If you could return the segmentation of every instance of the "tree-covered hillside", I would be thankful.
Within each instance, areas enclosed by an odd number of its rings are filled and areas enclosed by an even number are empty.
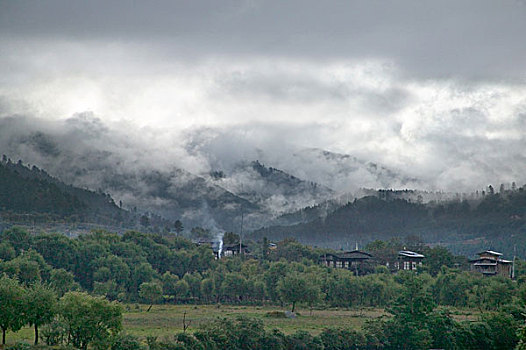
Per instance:
[[[271,239],[282,239],[286,237],[294,237],[305,243],[317,245],[331,245],[337,247],[353,246],[357,242],[364,244],[373,240],[414,235],[426,242],[446,244],[452,247],[455,251],[472,255],[476,250],[490,246],[511,252],[516,248],[517,255],[526,256],[526,192],[526,187],[504,190],[497,193],[490,191],[477,199],[422,203],[390,196],[388,191],[379,191],[376,196],[367,196],[350,202],[324,217],[307,223],[290,226],[279,226],[266,228],[253,232],[254,237],[267,237]]]
[[[129,225],[134,221],[133,216],[117,206],[109,195],[101,192],[96,192],[67,185],[35,166],[30,168],[19,161],[15,164],[4,156],[0,162],[0,214],[5,222],[16,222],[47,223],[55,221],[78,222],[89,222],[107,225]]]
[[[85,203],[81,202],[77,197],[61,190],[57,185],[44,180],[38,177],[27,178],[22,176],[17,170],[10,169],[9,165],[0,164],[0,207],[1,211],[30,212],[47,213],[61,215],[69,215],[81,213],[86,207]]]
[[[293,240],[278,241],[275,249],[269,250],[267,241],[256,243],[247,241],[253,255],[225,257],[217,260],[209,246],[195,244],[181,237],[144,234],[133,230],[120,235],[100,230],[72,239],[60,234],[32,235],[16,227],[0,232],[0,290],[2,330],[11,338],[25,324],[35,325],[35,339],[39,340],[34,315],[46,312],[47,317],[38,319],[42,342],[55,347],[65,343],[79,349],[284,349],[348,349],[351,343],[353,349],[512,349],[526,337],[521,327],[525,324],[526,267],[524,261],[515,259],[516,281],[502,276],[487,277],[464,270],[465,258],[453,255],[443,247],[407,246],[425,254],[423,266],[416,271],[400,271],[391,274],[382,259],[395,255],[403,243],[376,241],[365,248],[372,254],[374,267],[368,274],[356,276],[353,270],[327,267],[319,262],[320,255],[331,251],[304,246]],[[215,322],[199,325],[186,333],[189,343],[180,342],[181,336],[161,339],[147,336],[144,346],[128,347],[118,346],[120,339],[112,336],[120,330],[120,307],[106,300],[147,304],[146,312],[152,311],[156,304],[193,304],[192,310],[197,310],[199,304],[234,305],[244,305],[242,312],[250,313],[249,306],[273,305],[277,309],[290,308],[293,316],[309,322],[309,328],[287,336],[279,331],[262,331],[267,329],[261,318],[257,323],[245,319],[234,325],[228,319],[232,313],[227,312]],[[358,329],[342,316],[339,325],[326,324],[320,335],[314,334],[311,313],[314,307],[317,314],[334,307],[355,309],[361,315],[365,307],[386,310],[383,316],[371,319]],[[288,313],[281,311],[270,311],[265,318],[286,317]],[[464,319],[467,308],[477,311],[477,320]],[[95,346],[101,339],[114,344],[101,347]],[[160,317],[164,320],[170,320],[166,307]],[[115,333],[108,333],[109,323],[113,324]],[[248,323],[247,334],[238,333]],[[291,318],[290,322],[297,331],[298,324]]]

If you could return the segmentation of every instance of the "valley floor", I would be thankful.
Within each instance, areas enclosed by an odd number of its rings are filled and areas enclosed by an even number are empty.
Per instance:
[[[271,317],[268,315],[274,311],[282,312],[286,310],[276,306],[241,306],[219,305],[154,305],[151,310],[147,312],[148,305],[126,304],[123,316],[123,331],[144,339],[149,336],[171,339],[176,333],[183,332],[183,315],[186,311],[186,322],[190,324],[188,330],[190,332],[195,331],[200,325],[218,318],[233,318],[240,316],[260,319],[264,322],[266,330],[278,329],[286,334],[292,334],[299,330],[303,330],[315,335],[319,334],[324,328],[346,328],[359,329],[368,320],[375,319],[387,314],[383,309],[375,308],[351,309],[312,309],[312,315],[308,308],[298,308],[296,318]],[[6,342],[11,344],[20,341],[26,341],[30,343],[33,341],[33,329],[27,327],[16,333],[8,332]],[[458,320],[476,319],[478,312],[474,310],[453,310],[454,318]]]

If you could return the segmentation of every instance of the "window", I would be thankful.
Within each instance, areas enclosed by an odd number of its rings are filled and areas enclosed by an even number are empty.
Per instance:
[[[410,265],[408,261],[404,261],[403,269],[405,270],[409,270],[410,269]]]

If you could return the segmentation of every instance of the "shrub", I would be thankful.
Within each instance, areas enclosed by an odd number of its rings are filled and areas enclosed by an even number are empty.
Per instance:
[[[6,346],[5,349],[7,350],[31,350],[32,348],[30,344],[25,342],[18,342],[14,344],[9,346]]]
[[[132,335],[126,334],[120,334],[116,336],[115,336],[112,342],[111,346],[111,350],[143,350],[145,347],[139,342],[138,338]]]
[[[63,343],[67,332],[63,324],[59,320],[55,320],[48,324],[42,327],[40,334],[40,339],[50,346],[55,346]]]

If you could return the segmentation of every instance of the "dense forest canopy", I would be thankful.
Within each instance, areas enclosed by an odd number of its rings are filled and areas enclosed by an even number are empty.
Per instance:
[[[375,194],[354,200],[326,215],[305,223],[288,226],[278,226],[260,229],[253,233],[253,237],[267,237],[278,240],[287,237],[295,237],[305,243],[316,245],[327,245],[350,248],[357,242],[365,243],[378,239],[402,238],[413,235],[426,242],[448,245],[454,252],[471,255],[490,246],[526,257],[526,187],[513,187],[507,190],[502,187],[500,192],[490,191],[473,198],[424,203],[407,199],[397,191],[379,191]]]
[[[396,349],[409,333],[414,344],[438,345],[444,342],[462,344],[450,348],[476,349],[479,341],[490,349],[502,349],[500,342],[515,344],[520,340],[516,333],[524,321],[526,286],[526,262],[516,259],[516,281],[502,277],[487,278],[468,271],[466,257],[453,255],[443,247],[431,248],[418,241],[374,241],[365,248],[375,257],[375,264],[366,276],[356,276],[352,270],[330,268],[320,264],[320,256],[336,251],[305,246],[292,239],[277,242],[276,249],[269,250],[268,241],[248,242],[251,255],[216,259],[210,246],[196,244],[182,237],[128,231],[122,235],[100,230],[73,239],[60,234],[32,235],[20,228],[14,227],[0,233],[0,274],[4,275],[0,285],[19,293],[28,293],[38,285],[43,285],[61,299],[57,311],[62,321],[76,322],[74,318],[66,319],[67,311],[85,305],[92,307],[117,311],[79,292],[85,292],[109,300],[125,302],[141,302],[151,305],[161,303],[179,303],[190,304],[223,303],[241,305],[281,304],[294,310],[316,307],[385,307],[391,317],[370,324],[361,332],[329,328],[317,338],[305,333],[307,343],[327,342],[333,332],[357,341],[361,349],[371,349],[372,343],[376,344],[374,349]],[[390,273],[383,262],[395,258],[401,248],[413,249],[425,254],[424,264],[417,274],[410,272]],[[484,316],[478,324],[454,321],[447,307],[467,307],[481,310]],[[195,341],[203,341],[202,333],[228,330],[258,321],[246,319],[234,321],[219,321],[204,327],[193,335]],[[73,345],[82,348],[87,342],[96,341],[96,337],[88,339],[78,338]],[[444,339],[436,325],[447,328],[451,337]],[[264,332],[251,340],[256,342],[271,335]],[[479,339],[478,327],[485,327],[484,337]],[[115,325],[114,331],[118,331],[120,320],[107,321]],[[289,336],[278,335],[283,343],[290,341]],[[319,349],[333,349],[326,344]],[[44,334],[49,335],[48,328],[44,328]],[[233,240],[240,238],[231,234]]]
[[[358,243],[362,246],[377,239],[388,240],[415,236],[427,243],[444,245],[456,253],[470,256],[478,251],[489,247],[526,258],[526,189],[513,184],[508,187],[501,185],[497,191],[491,186],[479,192],[454,196],[434,194],[409,190],[400,191],[388,190],[363,190],[364,197],[354,199],[342,205],[336,200],[326,202],[278,217],[268,222],[279,225],[253,230],[249,235],[252,239],[260,240],[264,237],[274,240],[281,240],[291,236],[304,244],[348,249]],[[6,227],[12,224],[25,225],[35,231],[52,223],[64,223],[63,231],[86,232],[93,228],[105,228],[122,233],[128,229],[135,229],[152,232],[178,232],[190,237],[193,231],[200,229],[207,230],[215,240],[224,232],[212,218],[201,227],[188,225],[186,232],[182,227],[187,226],[184,218],[171,222],[156,214],[142,212],[136,208],[125,210],[120,202],[117,206],[109,194],[82,189],[67,185],[38,168],[26,166],[20,161],[14,163],[5,156],[0,163],[0,214]],[[243,210],[232,222],[239,221],[230,232],[243,230]],[[207,203],[211,206],[221,204]]]

